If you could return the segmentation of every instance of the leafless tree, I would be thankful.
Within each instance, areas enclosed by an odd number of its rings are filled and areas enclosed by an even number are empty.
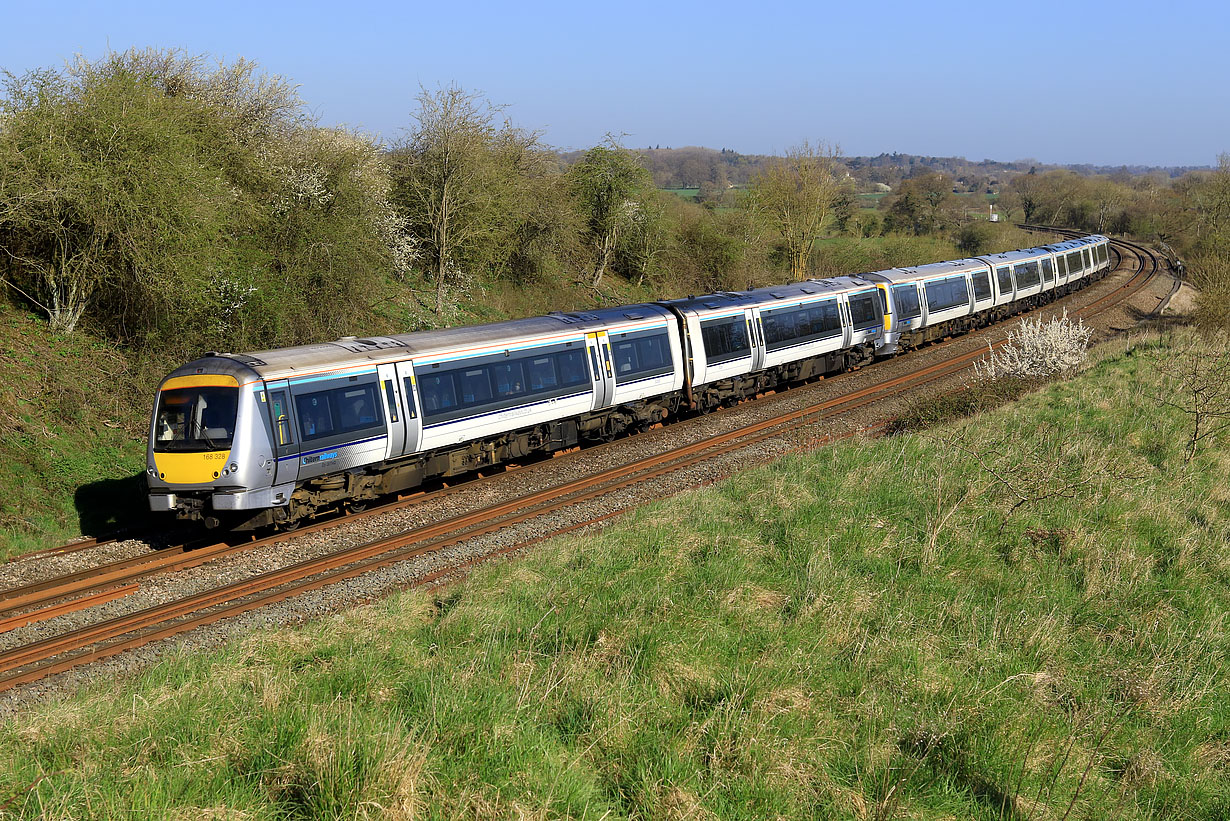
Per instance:
[[[756,214],[781,235],[789,260],[792,278],[803,279],[806,275],[808,260],[816,240],[820,237],[838,196],[846,183],[838,162],[839,150],[821,143],[814,146],[805,141],[786,152],[784,157],[773,158],[760,173],[754,176],[746,201]]]

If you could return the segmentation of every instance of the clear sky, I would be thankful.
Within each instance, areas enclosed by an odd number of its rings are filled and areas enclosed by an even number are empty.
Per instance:
[[[0,67],[17,74],[33,68],[59,66],[79,52],[90,59],[132,47],[178,48],[227,60],[243,56],[300,85],[300,94],[322,124],[353,126],[391,141],[411,122],[418,87],[457,84],[504,105],[516,126],[543,131],[545,142],[564,149],[589,147],[614,132],[632,147],[700,145],[749,153],[777,153],[805,139],[838,144],[847,156],[889,152],[1062,163],[1208,165],[1230,147],[1230,3],[1177,0],[1168,3],[1006,2],[739,2],[387,2],[88,2],[69,0],[48,4],[0,0]]]

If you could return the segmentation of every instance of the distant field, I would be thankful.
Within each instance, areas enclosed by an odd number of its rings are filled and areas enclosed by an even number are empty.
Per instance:
[[[1046,388],[996,412],[915,434],[826,446],[646,508],[596,534],[553,541],[520,560],[481,568],[466,583],[435,593],[413,592],[303,628],[265,631],[218,652],[172,658],[135,681],[101,683],[94,692],[31,711],[0,727],[0,790],[13,817],[324,818],[911,818],[930,819],[1225,818],[1230,810],[1230,556],[1229,448],[1214,444],[1185,464],[1186,416],[1148,397],[1165,393],[1155,362],[1178,354],[1155,341],[1119,346],[1084,376]]]

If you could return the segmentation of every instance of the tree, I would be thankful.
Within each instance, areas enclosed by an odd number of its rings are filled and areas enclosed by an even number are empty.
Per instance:
[[[745,204],[765,223],[781,235],[792,277],[799,279],[805,278],[809,259],[815,242],[821,234],[840,193],[848,185],[839,170],[837,149],[821,144],[813,146],[807,141],[787,151],[784,157],[774,157],[752,179]]]
[[[956,200],[952,192],[952,180],[946,175],[933,172],[928,172],[903,181],[899,186],[888,209],[888,222],[891,229],[905,229],[916,235],[930,234],[946,228],[955,221],[951,211]]]
[[[595,255],[591,284],[597,288],[615,255],[620,240],[643,221],[642,212],[646,200],[653,190],[652,178],[635,153],[623,147],[612,137],[608,136],[606,143],[590,149],[582,160],[573,166],[568,173],[574,193],[586,219],[588,238]]]
[[[454,85],[432,91],[422,88],[417,98],[416,123],[393,151],[394,196],[420,240],[423,253],[429,258],[435,278],[435,313],[443,314],[448,285],[462,273],[465,261],[482,255],[484,245],[496,236],[509,231],[514,214],[505,206],[516,190],[519,172],[538,162],[538,134],[495,122],[502,109],[475,92],[469,92]]]

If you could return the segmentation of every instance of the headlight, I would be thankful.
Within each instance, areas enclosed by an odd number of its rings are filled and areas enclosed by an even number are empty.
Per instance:
[[[156,469],[153,467],[147,467],[147,474],[152,477],[156,476]]]
[[[220,474],[224,477],[228,476],[230,472],[228,469],[223,469]]]
[[[229,467],[230,472],[233,473],[237,472],[239,468],[237,464],[233,462],[232,462]]]

